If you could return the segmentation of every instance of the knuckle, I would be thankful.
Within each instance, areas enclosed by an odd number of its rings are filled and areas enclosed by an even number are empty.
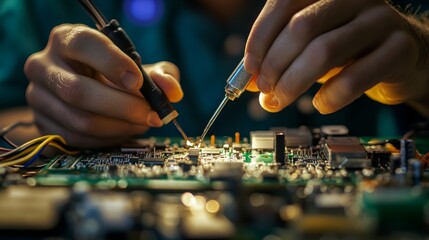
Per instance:
[[[54,44],[56,44],[64,48],[70,49],[70,51],[80,51],[84,50],[86,45],[86,41],[83,39],[87,39],[92,36],[92,34],[89,28],[83,25],[66,25],[68,26],[59,27],[60,29],[57,34],[53,33],[53,38]]]
[[[63,24],[56,26],[51,30],[49,38],[49,43],[56,45],[62,42],[62,40],[64,33],[70,29],[70,25],[68,24]]]
[[[32,77],[34,72],[38,71],[42,65],[41,55],[43,55],[40,52],[39,53],[35,53],[28,57],[24,65],[24,73],[26,74],[27,78],[27,79],[31,81],[33,79]]]
[[[307,40],[311,38],[312,32],[312,23],[311,18],[303,14],[298,14],[293,15],[288,25],[289,31],[290,32],[292,36],[294,36],[301,41]]]
[[[47,83],[50,89],[54,89],[57,95],[61,97],[64,101],[74,105],[79,103],[81,100],[82,102],[85,95],[85,86],[83,81],[74,75],[63,73],[65,72],[50,72],[47,76]]]
[[[180,76],[180,71],[179,69],[174,63],[166,61],[161,61],[163,62],[160,62],[161,67],[167,70],[168,73],[172,74],[175,78],[179,80]]]
[[[34,97],[35,93],[34,95],[34,85],[31,83],[30,83],[27,88],[25,94],[26,99],[29,105],[34,102],[35,98]]]

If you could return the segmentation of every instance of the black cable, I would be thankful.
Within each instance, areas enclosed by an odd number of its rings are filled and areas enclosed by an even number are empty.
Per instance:
[[[87,11],[93,19],[99,29],[100,29],[107,25],[107,20],[101,12],[93,3],[91,0],[79,0],[79,1],[81,4]]]
[[[14,129],[18,127],[29,127],[34,125],[34,122],[24,122],[18,121],[16,122],[11,124],[5,127],[0,130],[0,136],[6,143],[15,148],[19,147],[18,146],[18,145],[12,142],[9,138],[5,136],[7,134]]]

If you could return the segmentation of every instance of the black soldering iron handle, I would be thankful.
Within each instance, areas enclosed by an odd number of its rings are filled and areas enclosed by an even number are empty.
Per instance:
[[[162,120],[165,125],[178,116],[177,112],[172,106],[163,92],[153,81],[146,72],[142,68],[141,58],[130,38],[128,36],[126,32],[120,27],[119,23],[116,19],[112,19],[105,27],[100,30],[103,33],[117,46],[125,53],[136,63],[140,70],[144,78],[144,82],[140,90],[140,91],[144,97],[149,103],[153,110],[157,112],[161,120]]]

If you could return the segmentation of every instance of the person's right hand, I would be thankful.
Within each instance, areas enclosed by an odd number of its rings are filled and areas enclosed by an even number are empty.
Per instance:
[[[104,35],[98,31],[83,25],[64,24],[56,27],[52,31],[46,47],[43,51],[33,54],[28,58],[24,68],[25,73],[30,82],[26,94],[28,103],[33,110],[35,121],[42,134],[58,134],[64,137],[70,146],[90,148],[109,146],[120,143],[135,135],[143,133],[150,127],[161,127],[163,123],[138,91],[144,80],[136,64]],[[183,95],[179,82],[179,69],[173,64],[166,61],[144,67],[146,71],[164,92],[170,101],[175,102],[179,101]]]

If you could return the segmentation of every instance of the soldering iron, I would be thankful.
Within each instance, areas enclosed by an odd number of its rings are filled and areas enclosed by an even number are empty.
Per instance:
[[[131,40],[125,31],[116,19],[113,19],[108,22],[99,10],[93,3],[91,0],[78,0],[84,7],[93,19],[99,31],[100,31],[104,34],[118,47],[134,61],[143,75],[144,81],[140,91],[151,107],[157,113],[164,124],[167,124],[172,121],[181,134],[184,139],[188,141],[188,138],[179,124],[176,119],[179,113],[172,106],[163,92],[154,82],[147,73],[143,70],[142,65],[141,56],[140,56]]]

